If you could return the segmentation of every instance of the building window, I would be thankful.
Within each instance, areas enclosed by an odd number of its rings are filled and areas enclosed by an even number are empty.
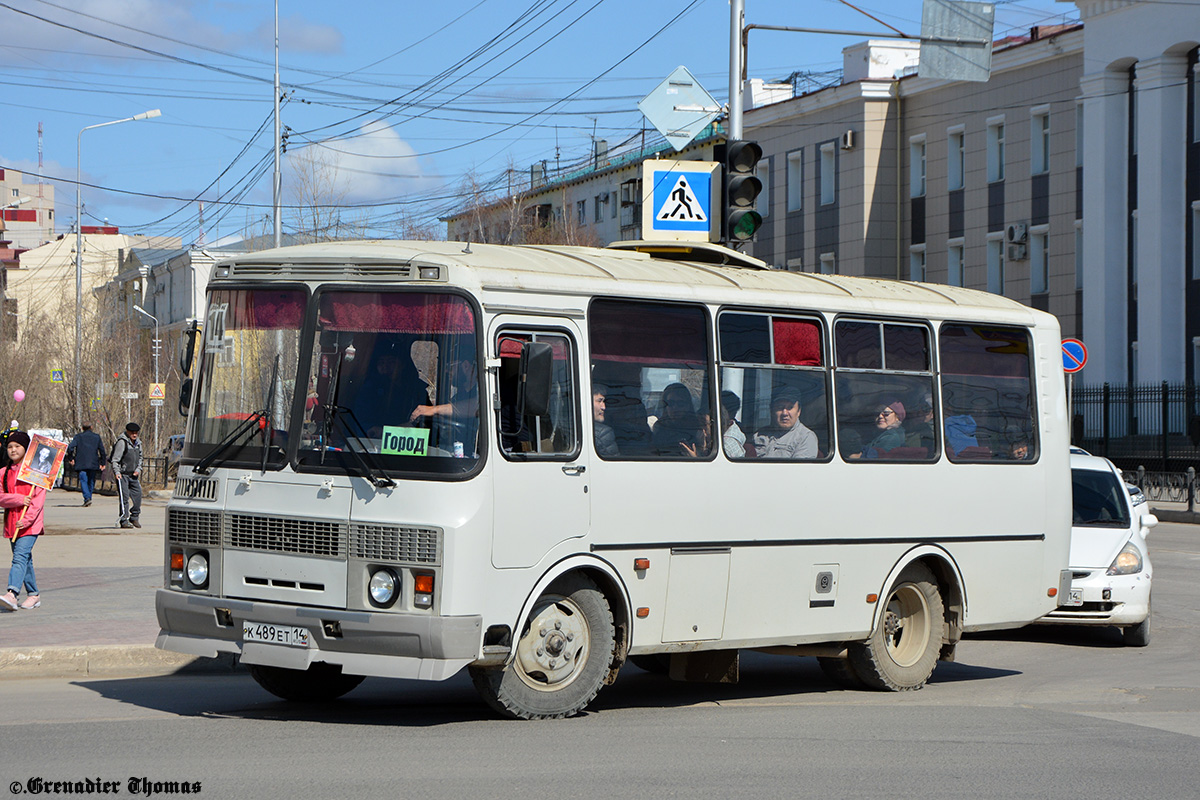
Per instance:
[[[910,139],[910,197],[923,197],[926,193],[926,144],[924,135]]]
[[[825,205],[834,203],[835,198],[835,187],[836,175],[835,164],[836,152],[834,143],[830,143],[821,146],[820,155],[820,187],[821,203]]]
[[[602,210],[602,201],[607,200],[607,195],[596,195],[594,198],[594,207],[593,211],[594,215],[594,222],[598,223],[602,221],[603,217]]]
[[[955,239],[950,242],[947,253],[947,260],[948,272],[947,283],[952,286],[964,286],[964,266],[963,262],[964,248],[962,239]]]
[[[797,150],[787,155],[787,211],[792,212],[803,210],[803,187],[802,183],[803,173],[802,169],[803,161],[803,150]]]
[[[1029,239],[1030,247],[1031,294],[1044,294],[1048,292],[1048,233],[1045,229],[1039,232],[1031,233]]]
[[[1050,112],[1048,106],[1040,106],[1032,111],[1031,136],[1031,170],[1033,174],[1041,174],[1049,171],[1050,143]]]
[[[1200,281],[1200,200],[1192,202],[1192,278]]]
[[[577,214],[578,224],[583,225],[587,224],[586,215],[586,200],[580,200],[576,202],[577,210]]]
[[[1131,215],[1130,236],[1131,267],[1132,285],[1137,286],[1139,276],[1138,257],[1138,212],[1135,208]]]
[[[1082,221],[1076,221],[1075,226],[1075,288],[1078,291],[1083,289],[1083,252],[1084,248],[1083,227]]]
[[[756,199],[755,208],[762,218],[766,219],[769,215],[770,205],[770,171],[771,159],[765,158],[757,165],[755,174],[759,179],[763,188]]]
[[[613,219],[617,218],[618,206],[620,205],[617,201],[617,196],[616,192],[609,192],[608,194],[610,209],[610,218]]]
[[[1005,126],[1004,117],[989,119],[987,130],[987,167],[989,183],[1003,181],[1005,177]]]
[[[1005,290],[1005,258],[1003,232],[988,235],[987,248],[987,291],[999,295],[1003,295]]]
[[[836,274],[836,269],[835,254],[831,252],[829,253],[822,253],[820,256],[820,274]]]
[[[964,127],[960,125],[948,130],[948,151],[947,155],[948,189],[953,191],[964,188],[965,174],[965,134]]]
[[[1082,101],[1076,103],[1075,136],[1075,144],[1076,154],[1075,163],[1076,167],[1082,167],[1084,155],[1084,107]]]
[[[924,282],[926,279],[926,245],[917,245],[910,247],[910,280],[917,282]]]

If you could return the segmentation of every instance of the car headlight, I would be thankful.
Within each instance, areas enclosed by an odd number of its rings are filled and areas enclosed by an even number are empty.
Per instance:
[[[1143,491],[1137,487],[1131,484],[1126,484],[1130,496],[1131,504],[1134,508],[1147,502],[1147,499]]]
[[[1124,575],[1135,574],[1142,571],[1143,563],[1142,556],[1138,548],[1133,543],[1127,543],[1117,556],[1107,571],[1107,575]]]
[[[186,574],[189,581],[193,586],[199,587],[203,587],[207,582],[209,574],[209,567],[206,555],[199,553],[195,553],[188,559],[186,567]]]
[[[374,571],[371,575],[368,590],[372,604],[378,607],[390,607],[395,601],[398,595],[398,589],[399,581],[396,575],[392,570],[384,568]]]

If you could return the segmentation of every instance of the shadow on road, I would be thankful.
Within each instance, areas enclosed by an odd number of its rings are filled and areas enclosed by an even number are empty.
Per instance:
[[[222,675],[187,673],[147,678],[76,681],[77,685],[113,700],[178,716],[420,727],[496,720],[496,716],[479,698],[466,671],[444,682],[370,679],[341,699],[326,703],[302,704],[278,700],[259,687],[244,671]],[[898,695],[878,692],[846,690],[835,685],[823,674],[815,659],[750,653],[742,654],[739,684],[701,684],[677,682],[627,664],[614,685],[604,688],[591,707],[592,713],[625,709],[665,709],[710,704],[767,702],[773,704],[828,695],[832,701],[843,696],[848,703],[891,704]],[[1017,672],[957,663],[939,663],[929,684],[990,680],[1010,676]]]

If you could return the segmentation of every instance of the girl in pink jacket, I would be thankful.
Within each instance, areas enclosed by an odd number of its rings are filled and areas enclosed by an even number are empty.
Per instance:
[[[9,434],[6,446],[9,465],[0,472],[0,507],[4,508],[4,537],[10,540],[12,551],[12,565],[8,578],[8,592],[0,597],[0,612],[39,608],[41,604],[32,562],[32,549],[43,529],[43,513],[46,490],[16,479],[20,464],[30,443],[30,436],[21,430]],[[17,600],[23,585],[27,596],[22,603]]]

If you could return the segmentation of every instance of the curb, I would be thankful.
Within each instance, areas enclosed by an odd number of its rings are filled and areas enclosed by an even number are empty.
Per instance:
[[[1178,510],[1158,509],[1152,507],[1151,511],[1160,521],[1165,522],[1192,524],[1196,524],[1200,523],[1200,512],[1190,512]]]
[[[168,675],[178,673],[232,673],[239,669],[232,654],[223,654],[215,659],[181,654],[160,650],[152,645],[79,645],[20,648],[0,648],[0,679],[103,677],[146,677]]]

